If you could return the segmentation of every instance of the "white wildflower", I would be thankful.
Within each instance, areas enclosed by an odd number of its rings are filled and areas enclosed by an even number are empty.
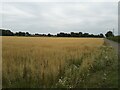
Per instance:
[[[104,77],[105,76],[108,74],[104,73]]]
[[[108,59],[108,56],[105,56],[105,59]]]
[[[63,80],[59,79],[59,82],[62,83],[62,81]]]

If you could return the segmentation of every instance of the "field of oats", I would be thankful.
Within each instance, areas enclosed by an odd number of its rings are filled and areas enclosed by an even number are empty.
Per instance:
[[[104,40],[105,39],[95,38],[60,38],[34,37],[2,37],[3,42],[2,43],[2,84],[3,88],[92,88],[99,88],[108,87],[108,88],[112,87],[117,87],[118,83],[117,72],[117,56],[113,48],[105,45]]]

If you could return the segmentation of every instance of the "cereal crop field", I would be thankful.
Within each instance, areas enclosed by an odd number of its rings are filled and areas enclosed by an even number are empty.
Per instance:
[[[117,56],[113,48],[105,45],[104,40],[103,38],[68,38],[46,37],[17,37],[13,36],[15,37],[2,37],[2,84],[3,88],[92,88],[102,88],[107,87],[109,88],[114,87],[112,88],[117,87],[118,83],[117,64]]]

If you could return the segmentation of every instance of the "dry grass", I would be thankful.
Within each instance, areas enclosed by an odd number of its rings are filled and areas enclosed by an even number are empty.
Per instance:
[[[3,63],[3,87],[58,87],[59,85],[59,80],[63,75],[64,77],[67,69],[66,70],[66,66],[68,69],[68,65],[74,64],[75,66],[79,65],[79,72],[84,71],[86,70],[94,64],[95,58],[95,57],[99,57],[100,51],[97,49],[104,45],[104,40],[99,38],[56,38],[36,37],[3,37],[3,48],[2,46],[3,54],[3,59],[2,57]]]

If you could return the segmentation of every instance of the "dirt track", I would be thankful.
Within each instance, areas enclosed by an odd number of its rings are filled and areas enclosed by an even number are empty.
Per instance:
[[[106,39],[104,39],[104,40],[106,44],[111,46],[115,49],[116,53],[120,55],[120,48],[119,50],[120,44],[119,43]]]

